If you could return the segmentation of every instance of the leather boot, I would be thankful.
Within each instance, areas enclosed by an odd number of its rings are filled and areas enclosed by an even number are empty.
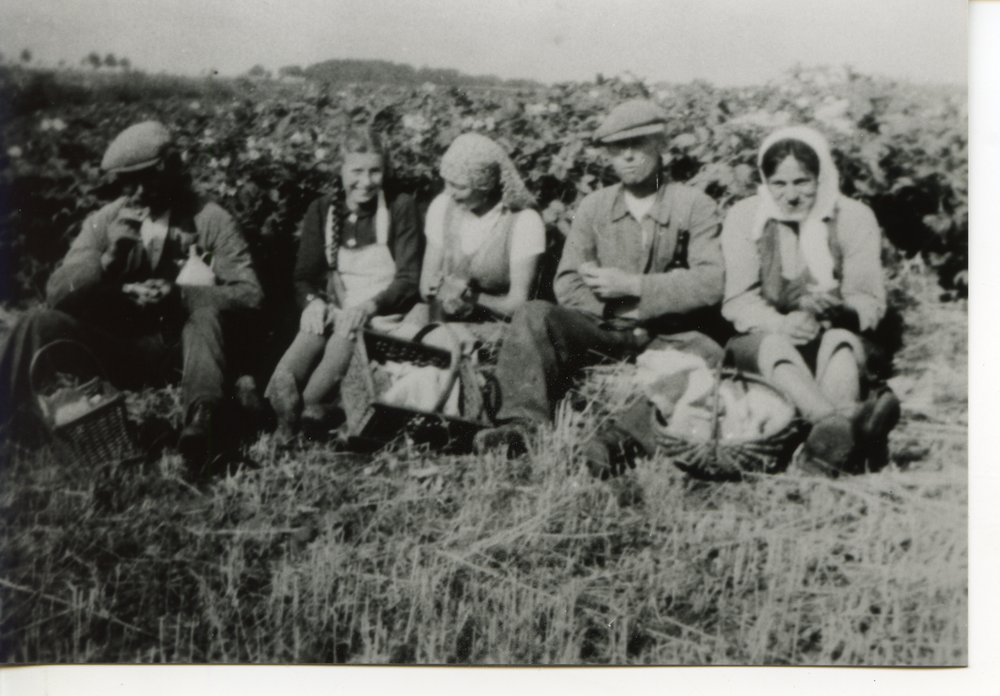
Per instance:
[[[342,424],[345,420],[344,411],[334,405],[316,404],[306,405],[300,419],[301,432],[308,440],[323,441],[329,439],[330,433]]]
[[[874,472],[883,469],[889,462],[888,435],[898,424],[901,414],[901,405],[899,399],[887,386],[886,388],[872,392],[860,408],[856,424],[858,441],[867,461],[867,469]]]
[[[178,450],[184,458],[190,472],[193,476],[197,477],[207,470],[213,457],[213,443],[214,439],[213,422],[217,405],[204,399],[192,405],[189,410],[187,424],[182,431],[178,444]]]
[[[490,452],[497,452],[506,450],[506,457],[510,460],[520,457],[528,453],[528,442],[535,429],[532,424],[520,421],[511,421],[497,426],[479,431],[474,438],[473,444],[475,452],[481,455]]]
[[[621,475],[629,469],[634,469],[636,458],[647,454],[645,447],[629,433],[614,425],[597,434],[582,445],[582,453],[584,462],[592,476],[604,480]]]
[[[844,474],[860,473],[857,466],[855,425],[850,418],[840,413],[832,413],[815,422],[802,448],[801,454],[797,462],[799,469],[808,474],[821,474],[834,478]]]

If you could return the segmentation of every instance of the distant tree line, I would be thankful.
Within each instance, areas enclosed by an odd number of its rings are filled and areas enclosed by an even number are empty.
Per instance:
[[[102,56],[98,51],[92,51],[80,60],[80,66],[92,68],[96,70],[101,68],[116,69],[127,72],[132,68],[131,60],[126,57],[119,57],[112,53],[108,53]],[[19,55],[19,63],[25,66],[29,66],[35,58],[31,48],[24,48]],[[66,67],[66,60],[60,60],[58,66],[61,70]],[[0,52],[0,64],[6,64],[5,56]]]
[[[97,69],[103,67],[111,69],[119,69],[126,71],[131,70],[131,61],[126,57],[117,57],[112,53],[108,53],[102,57],[97,51],[93,51],[81,60],[81,65]]]
[[[303,77],[321,82],[344,83],[373,83],[403,85],[420,85],[428,82],[446,86],[467,86],[490,87],[502,86],[520,88],[538,87],[540,83],[523,79],[504,80],[494,75],[468,75],[454,69],[421,67],[417,69],[410,65],[378,60],[334,59],[311,65],[305,68],[298,66],[285,66],[278,71],[281,77]],[[252,70],[254,76],[262,77],[264,72],[262,66],[255,66]]]

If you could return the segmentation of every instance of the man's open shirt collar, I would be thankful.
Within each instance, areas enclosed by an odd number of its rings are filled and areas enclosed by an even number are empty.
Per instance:
[[[658,190],[656,194],[656,200],[646,215],[657,221],[658,225],[665,226],[669,223],[671,215],[671,206],[667,194],[668,184],[664,183]],[[623,185],[619,183],[612,206],[611,215],[612,222],[616,222],[625,217],[630,215],[625,199],[625,190]]]

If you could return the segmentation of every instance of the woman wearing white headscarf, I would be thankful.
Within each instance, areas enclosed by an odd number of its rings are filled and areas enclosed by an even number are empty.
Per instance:
[[[886,387],[875,387],[867,366],[872,345],[865,336],[881,322],[887,305],[880,261],[881,235],[875,216],[867,206],[840,194],[838,173],[825,137],[808,127],[792,127],[772,133],[761,146],[757,160],[762,182],[757,195],[733,206],[721,232],[726,269],[725,295],[722,313],[742,335],[730,344],[739,367],[758,372],[784,391],[813,425],[800,462],[831,474],[879,468],[887,462],[887,437],[899,416],[899,401]]]
[[[442,158],[440,170],[446,188],[429,206],[425,226],[426,246],[421,273],[420,292],[424,300],[439,307],[441,316],[431,318],[467,322],[480,322],[509,317],[518,306],[530,299],[541,255],[545,250],[545,228],[539,214],[531,208],[535,199],[526,188],[511,160],[496,142],[480,134],[468,133],[456,138]]]

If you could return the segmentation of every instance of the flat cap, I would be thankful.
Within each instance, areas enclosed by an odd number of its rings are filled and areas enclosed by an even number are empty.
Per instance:
[[[104,155],[101,165],[102,169],[115,173],[135,171],[157,164],[161,159],[167,146],[171,143],[170,133],[163,124],[155,121],[148,121],[128,127],[112,141]]]
[[[616,107],[610,112],[601,125],[593,134],[593,139],[600,143],[608,143],[664,131],[666,120],[666,114],[659,106],[648,100],[637,99],[625,102]]]

